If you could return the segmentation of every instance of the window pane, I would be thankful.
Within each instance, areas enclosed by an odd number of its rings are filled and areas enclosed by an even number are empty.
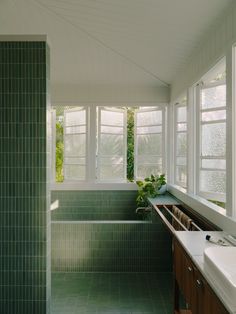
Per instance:
[[[187,162],[187,161],[186,157],[177,157],[176,160],[177,158],[176,163],[177,165],[182,166],[186,166]]]
[[[162,174],[162,166],[160,165],[138,165],[137,170],[137,177],[140,178],[144,178],[150,176],[150,174],[158,174],[158,175]]]
[[[66,157],[64,162],[66,163],[64,164],[74,164],[79,165],[77,164],[84,165],[86,164],[86,159],[83,157]]]
[[[161,133],[162,131],[162,126],[153,126],[149,127],[138,127],[137,130],[137,134],[157,133]]]
[[[218,111],[202,112],[202,121],[207,121],[222,120],[226,119],[226,110],[218,110]]]
[[[138,164],[157,164],[161,165],[162,163],[162,158],[158,156],[153,156],[147,155],[141,156],[143,155],[139,156],[138,157]]]
[[[85,133],[86,131],[86,126],[74,126],[70,127],[65,127],[65,134],[70,134],[81,133]]]
[[[176,166],[176,182],[181,185],[181,186],[186,188],[187,178],[187,170],[186,166]]]
[[[121,164],[115,164],[111,165],[100,165],[100,178],[101,180],[105,180],[120,179],[120,180],[124,179],[124,166]]]
[[[225,156],[226,148],[226,124],[224,123],[219,123],[215,124],[208,124],[202,125],[202,156]]]
[[[186,122],[187,120],[187,107],[185,106],[183,107],[178,107],[177,110],[177,122]]]
[[[86,123],[86,111],[84,110],[78,110],[75,109],[71,110],[66,110],[64,114],[65,114],[65,124],[66,126],[70,126],[85,125]]]
[[[105,133],[118,134],[123,134],[123,128],[121,127],[104,126],[101,126],[101,133]]]
[[[146,135],[138,135],[137,137],[138,155],[157,155],[161,156],[162,152],[162,135],[160,134],[148,134]]]
[[[187,131],[187,124],[185,123],[178,123],[177,126],[177,131]]]
[[[144,126],[155,125],[162,124],[162,111],[158,110],[154,110],[156,111],[142,112],[138,112],[137,115],[137,126]]]
[[[217,169],[222,169],[222,170],[226,169],[226,160],[218,159],[202,159],[202,168]]]
[[[123,135],[107,134],[101,134],[100,145],[100,155],[123,155],[124,153],[124,146],[123,148],[124,143],[123,139]]]
[[[176,151],[177,156],[186,156],[187,152],[187,134],[185,133],[178,133],[177,136],[177,153]]]
[[[102,109],[101,112],[101,125],[118,126],[119,126],[123,127],[124,121],[124,113],[122,112],[110,111]]]
[[[80,165],[76,165],[72,164],[73,165],[66,165],[64,166],[65,170],[65,179],[72,180],[84,180],[85,178],[85,166]]]
[[[67,157],[70,156],[75,156],[73,157],[80,156],[85,156],[86,154],[86,135],[84,134],[77,134],[75,135],[69,135],[65,136],[65,154]]]
[[[225,193],[226,191],[226,175],[225,171],[206,171],[202,170],[204,171],[200,171],[200,191],[206,192]]]
[[[201,90],[201,105],[202,109],[214,108],[226,106],[226,85],[221,85],[219,86],[206,88]]]
[[[115,157],[117,156],[113,156],[109,157],[101,157],[100,160],[100,164],[105,165],[121,164],[125,163],[124,162],[124,160],[123,156]]]

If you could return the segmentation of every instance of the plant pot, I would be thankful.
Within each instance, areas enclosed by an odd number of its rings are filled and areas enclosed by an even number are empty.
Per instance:
[[[164,194],[165,192],[166,194],[167,189],[167,185],[165,184],[166,185],[162,185],[160,189],[157,190],[157,194],[160,195]]]

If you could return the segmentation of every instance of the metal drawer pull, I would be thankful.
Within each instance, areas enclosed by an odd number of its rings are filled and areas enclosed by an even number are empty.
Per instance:
[[[191,272],[192,272],[192,268],[189,266],[188,267],[188,271]]]
[[[198,279],[196,281],[198,287],[201,287],[202,286],[202,282]]]

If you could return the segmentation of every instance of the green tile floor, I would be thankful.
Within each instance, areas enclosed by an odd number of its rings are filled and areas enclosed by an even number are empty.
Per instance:
[[[51,314],[152,314],[169,314],[173,313],[172,273],[52,273],[52,309]]]

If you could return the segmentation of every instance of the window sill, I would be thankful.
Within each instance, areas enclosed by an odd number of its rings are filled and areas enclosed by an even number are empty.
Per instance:
[[[137,190],[138,188],[136,184],[131,182],[130,183],[122,182],[116,182],[118,183],[112,182],[64,182],[62,183],[51,183],[51,190],[102,190]]]
[[[226,210],[208,201],[201,197],[187,192],[182,188],[176,185],[168,184],[168,192],[177,198],[190,207],[213,223],[218,226],[223,230],[229,233],[235,234],[235,224],[236,222],[234,218],[227,216]]]

